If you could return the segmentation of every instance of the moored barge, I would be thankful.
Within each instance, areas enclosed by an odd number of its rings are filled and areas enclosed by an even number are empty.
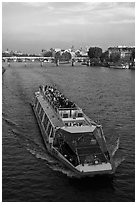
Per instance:
[[[47,86],[40,86],[38,91],[35,93],[34,102],[31,104],[41,131],[42,136],[47,149],[52,155],[58,159],[79,176],[93,176],[99,174],[114,174],[114,169],[113,160],[111,155],[108,150],[105,137],[103,133],[102,126],[97,124],[85,115],[81,108],[80,108],[74,103],[66,98],[63,94],[59,92],[55,86],[45,85]]]

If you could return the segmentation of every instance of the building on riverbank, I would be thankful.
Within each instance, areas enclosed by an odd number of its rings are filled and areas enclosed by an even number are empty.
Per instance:
[[[118,46],[116,47],[109,47],[108,50],[108,54],[109,58],[114,54],[118,54],[120,58],[121,59],[126,61],[130,61],[132,57],[133,51],[135,50],[135,46]]]

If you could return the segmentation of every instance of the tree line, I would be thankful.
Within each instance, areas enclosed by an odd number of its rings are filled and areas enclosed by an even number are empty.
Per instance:
[[[121,59],[121,55],[120,52],[112,52],[109,56],[109,54],[108,50],[104,52],[102,52],[102,49],[98,47],[90,47],[88,52],[88,56],[90,60],[91,63],[96,63],[100,61],[101,62],[114,62],[114,63],[119,61]],[[131,51],[131,54],[129,58],[127,59],[125,56],[125,60],[130,61],[134,61],[135,57],[135,49],[134,47]]]

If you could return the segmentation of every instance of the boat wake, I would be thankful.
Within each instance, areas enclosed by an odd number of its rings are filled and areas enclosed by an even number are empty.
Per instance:
[[[119,157],[114,158],[115,169],[116,168],[124,161],[125,161],[125,157],[123,156]]]
[[[50,155],[46,150],[42,148],[38,145],[31,141],[27,141],[26,147],[27,151],[28,151],[38,159],[44,160],[45,161],[47,166],[51,169],[55,171],[61,172],[62,173],[68,176],[69,177],[79,177],[74,173],[61,163],[60,162],[60,161]]]
[[[112,152],[112,158],[114,156],[116,152],[119,148],[120,143],[120,139],[118,138],[113,146],[114,146],[114,148]]]
[[[112,137],[108,143],[108,148],[111,155],[113,159],[115,167],[115,170],[125,159],[125,158],[121,151],[120,150],[120,138],[118,138]]]
[[[3,112],[2,114],[2,119],[8,124],[13,127],[16,127],[17,129],[18,124],[7,118],[5,114]]]
[[[23,132],[22,128],[20,128],[18,124],[6,117],[7,116],[3,113],[2,119],[11,127],[11,131],[17,140],[19,144],[33,155],[38,159],[44,160],[46,165],[51,169],[55,171],[61,172],[69,177],[76,177],[78,176],[61,163],[55,158],[51,156],[45,148],[44,144],[39,143],[39,144],[34,141],[33,138],[31,141],[30,136]]]
[[[28,151],[38,159],[44,160],[45,164],[51,169],[55,171],[56,171],[60,172],[69,177],[80,177],[75,174],[75,173],[70,170],[65,166],[58,160],[50,155],[43,144],[38,144],[33,141],[33,140],[30,139],[29,140],[27,135],[21,134],[20,133],[17,129],[13,129],[12,131],[17,138],[20,144]]]
[[[55,171],[61,172],[62,173],[68,176],[69,177],[77,177],[77,175],[70,170],[61,163],[55,158],[50,155],[46,150],[41,148],[40,146],[36,144],[31,141],[31,142],[30,144],[28,140],[26,147],[27,151],[28,151],[38,159],[40,159],[45,161],[47,166],[51,169]]]
[[[33,142],[28,140],[26,145],[26,149],[38,159],[46,160],[45,161],[47,166],[51,169],[55,171],[61,172],[62,173],[68,177],[71,178],[79,178],[81,177],[74,172],[69,169],[58,160],[48,153],[45,149]],[[115,144],[113,144],[113,147],[112,156],[114,160],[114,163],[116,169],[125,159],[120,150],[119,149],[119,139],[117,139]]]

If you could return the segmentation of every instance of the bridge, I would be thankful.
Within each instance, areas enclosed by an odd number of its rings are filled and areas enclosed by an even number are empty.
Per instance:
[[[58,67],[61,62],[66,62],[66,61],[55,60],[57,59],[54,57],[50,57],[36,56],[38,57],[34,56],[36,57],[24,56],[13,56],[11,57],[2,57],[2,61],[10,63],[9,62],[34,62],[36,62],[34,61],[40,62],[42,63],[41,66],[43,66],[43,61],[44,62],[52,62],[54,61]],[[83,62],[88,61],[89,58],[86,56],[82,56],[84,57],[75,57],[68,61],[67,61],[68,63],[72,63],[72,66],[76,65],[75,64],[75,62]]]
[[[7,61],[16,61],[14,62],[19,61],[33,61],[37,60],[40,61],[45,61],[43,60],[49,61],[54,60],[54,57],[45,57],[39,56],[35,57],[25,56],[13,56],[11,57],[2,57],[2,60]]]

